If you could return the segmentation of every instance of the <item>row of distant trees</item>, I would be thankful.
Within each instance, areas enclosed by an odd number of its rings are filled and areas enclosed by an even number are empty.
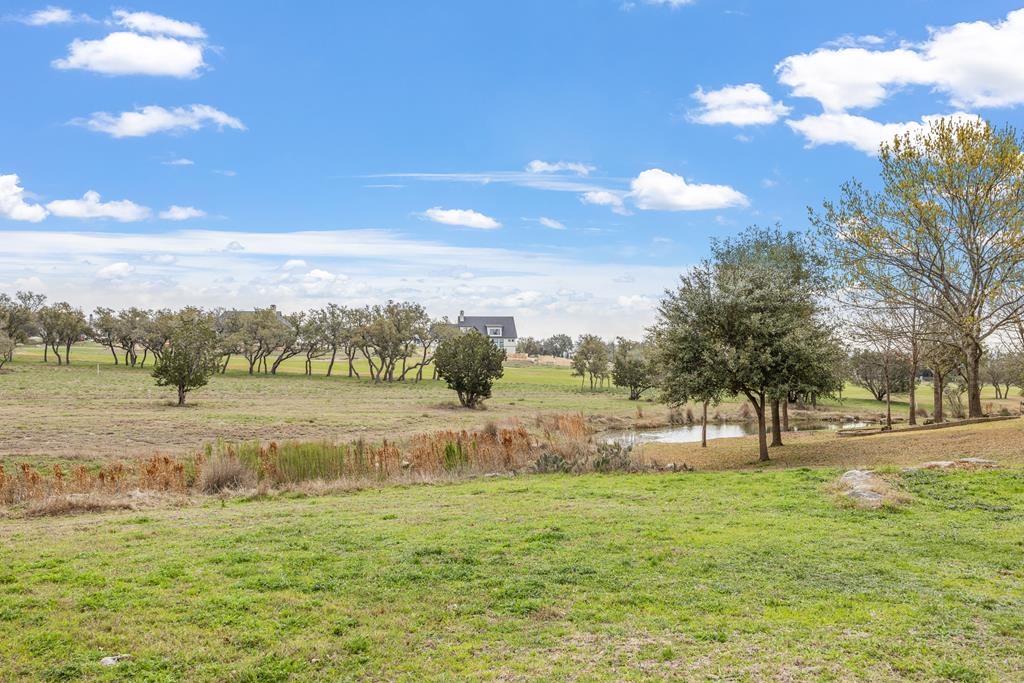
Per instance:
[[[245,359],[249,374],[262,373],[276,374],[282,363],[296,357],[304,359],[306,374],[313,374],[314,360],[326,361],[326,375],[333,375],[337,364],[346,364],[348,376],[360,376],[354,360],[364,358],[374,383],[422,379],[439,343],[458,334],[458,328],[446,319],[432,319],[419,303],[397,302],[354,308],[331,303],[322,308],[284,314],[273,306],[247,311],[217,309],[203,312],[196,308],[151,310],[96,308],[90,316],[66,302],[46,303],[46,296],[30,292],[19,292],[13,297],[0,293],[0,366],[11,359],[16,346],[37,338],[44,345],[44,362],[53,356],[59,364],[71,364],[74,345],[89,339],[107,348],[115,364],[143,367],[149,362],[157,363],[183,319],[193,319],[200,313],[215,335],[219,371],[223,373],[234,356]]]

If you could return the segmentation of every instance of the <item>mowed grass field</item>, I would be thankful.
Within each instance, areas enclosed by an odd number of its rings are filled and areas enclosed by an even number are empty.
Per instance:
[[[289,359],[276,376],[247,374],[244,359],[234,358],[227,374],[213,377],[208,386],[191,393],[188,407],[176,408],[172,390],[156,387],[148,369],[114,366],[108,350],[92,344],[74,348],[71,367],[42,363],[42,348],[21,348],[0,378],[0,456],[26,458],[34,462],[98,460],[147,456],[156,452],[179,455],[191,452],[214,440],[299,440],[404,439],[414,434],[442,429],[477,429],[486,423],[517,419],[530,428],[538,414],[576,412],[620,421],[664,421],[668,408],[650,401],[630,402],[624,390],[609,387],[595,392],[583,387],[567,367],[509,365],[482,412],[459,409],[454,394],[441,382],[429,380],[375,385],[367,379],[365,360],[358,365],[364,379],[347,378],[345,363],[337,364],[334,377],[325,377],[326,361],[317,361],[312,378],[303,375],[303,359]],[[864,390],[850,386],[842,402],[823,400],[819,407],[846,413],[878,415],[885,405],[871,399]],[[731,401],[711,410],[726,419],[735,419],[743,408],[739,401]],[[924,386],[919,392],[919,403],[930,411],[930,391]],[[906,414],[906,397],[896,397],[894,412]],[[996,403],[1016,410],[1020,398]],[[992,388],[987,387],[986,400],[991,402]]]
[[[435,486],[391,487],[341,496],[236,500],[168,510],[9,521],[0,524],[0,681],[221,681],[470,680],[1024,681],[1024,473],[1015,469],[948,473],[921,471],[890,475],[914,500],[903,509],[866,511],[839,504],[827,487],[841,470],[793,468],[781,471],[632,475],[540,475]],[[123,653],[133,658],[109,669],[98,665],[101,657]]]

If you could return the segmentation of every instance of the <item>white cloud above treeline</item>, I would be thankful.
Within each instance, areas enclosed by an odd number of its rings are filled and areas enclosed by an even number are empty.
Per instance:
[[[932,28],[928,39],[918,44],[909,43],[890,50],[871,50],[860,47],[824,49],[788,57],[775,66],[779,82],[789,87],[793,95],[816,99],[827,112],[839,112],[854,108],[874,108],[900,89],[909,86],[924,86],[946,95],[951,106],[958,107],[1006,107],[1024,103],[1024,71],[1020,67],[1020,56],[1024,51],[1024,9],[1011,11],[1003,21],[991,23],[983,21],[965,22],[946,27]]]
[[[727,185],[723,185],[688,183],[683,177],[656,168],[643,171],[632,181],[629,196],[638,208],[644,210],[685,211],[705,210],[747,206],[750,202],[744,194]]]
[[[25,200],[25,190],[20,185],[19,176],[15,174],[0,175],[0,217],[16,221],[39,222],[45,219],[48,214],[47,210],[42,205],[30,203]]]
[[[756,83],[726,86],[717,90],[708,91],[698,88],[692,95],[702,107],[689,113],[693,122],[709,125],[729,124],[739,126],[772,124],[789,114],[790,108],[780,102],[775,101]]]
[[[82,14],[76,14],[69,9],[53,6],[47,6],[46,8],[38,10],[26,15],[14,18],[18,21],[29,26],[45,26],[59,24],[66,24],[93,20],[88,15]]]
[[[847,144],[867,154],[876,155],[882,143],[891,141],[899,134],[925,132],[937,120],[962,121],[981,121],[979,116],[962,112],[948,115],[931,115],[922,117],[921,121],[890,123],[883,123],[861,116],[844,113],[828,113],[787,121],[787,125],[806,139],[808,147],[833,144]]]
[[[167,210],[160,212],[159,217],[164,220],[179,221],[205,217],[207,215],[205,211],[189,206],[184,206],[172,205]]]
[[[423,213],[424,217],[434,222],[442,224],[488,230],[501,227],[501,223],[491,217],[474,210],[466,209],[446,209],[439,207],[432,207]]]
[[[130,12],[123,10],[115,10],[113,14],[115,23],[136,32],[180,37],[198,40],[206,38],[206,33],[200,25],[177,20],[148,12]]]
[[[110,219],[122,222],[135,222],[148,219],[152,213],[151,209],[128,200],[114,200],[102,203],[100,194],[91,190],[78,199],[53,200],[46,205],[47,210],[54,216],[81,219]]]
[[[66,57],[53,60],[52,65],[59,69],[80,69],[111,76],[140,75],[192,78],[198,77],[205,65],[204,56],[206,32],[198,25],[147,12],[134,12],[115,10],[112,18],[107,23],[122,28],[98,39],[75,39],[68,47]],[[56,18],[64,17],[66,10],[59,10],[52,15]]]
[[[132,111],[115,114],[104,112],[95,112],[87,118],[72,120],[73,124],[82,126],[94,131],[108,134],[115,138],[140,137],[162,132],[196,131],[208,125],[216,126],[219,131],[228,128],[245,131],[246,127],[239,119],[208,105],[195,104],[187,106],[170,109],[155,105],[145,106]]]

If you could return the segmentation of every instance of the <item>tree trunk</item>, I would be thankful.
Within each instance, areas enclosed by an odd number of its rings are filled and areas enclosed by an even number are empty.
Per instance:
[[[185,405],[186,389],[185,385],[178,385],[178,401],[177,405],[181,406]]]
[[[44,341],[44,356],[43,361],[44,363],[48,362],[48,343]]]
[[[65,365],[71,365],[70,358],[70,353],[73,342],[71,341],[67,341],[65,347]]]
[[[784,398],[781,406],[782,410],[782,422],[783,430],[788,432],[790,427],[788,411],[789,400],[788,396]]]
[[[771,421],[772,437],[770,447],[776,447],[783,446],[780,413],[780,399],[771,399]]]
[[[117,355],[113,345],[110,345],[109,347],[115,362],[115,366],[119,365],[119,360],[118,355]]]
[[[892,429],[892,422],[891,399],[890,380],[887,373],[885,380],[886,380],[886,428],[890,430]]]
[[[933,423],[940,423],[944,422],[943,407],[943,380],[939,374],[933,372],[933,399],[934,403],[933,414]]]
[[[765,406],[764,395],[762,392],[759,397],[761,401],[750,400],[754,406],[758,421],[759,461],[766,462],[770,460],[768,450],[768,445],[766,431]]]
[[[911,366],[909,397],[909,410],[908,423],[911,425],[917,425],[916,383],[918,368],[917,361],[913,359]]]
[[[702,418],[701,445],[703,448],[707,448],[707,415],[708,401],[704,401],[702,405]]]
[[[983,412],[981,398],[980,369],[982,350],[979,345],[975,345],[969,348],[967,369],[968,391],[968,418],[974,418],[983,417]]]
[[[333,369],[336,359],[337,347],[332,347],[332,351],[331,356],[327,370],[326,375],[328,377],[332,376]]]

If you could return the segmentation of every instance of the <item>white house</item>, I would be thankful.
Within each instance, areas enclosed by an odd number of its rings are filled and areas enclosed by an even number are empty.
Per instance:
[[[514,317],[510,316],[467,316],[461,310],[458,317],[458,326],[461,331],[475,330],[491,339],[498,348],[504,349],[510,354],[515,353],[517,342],[517,334]]]

